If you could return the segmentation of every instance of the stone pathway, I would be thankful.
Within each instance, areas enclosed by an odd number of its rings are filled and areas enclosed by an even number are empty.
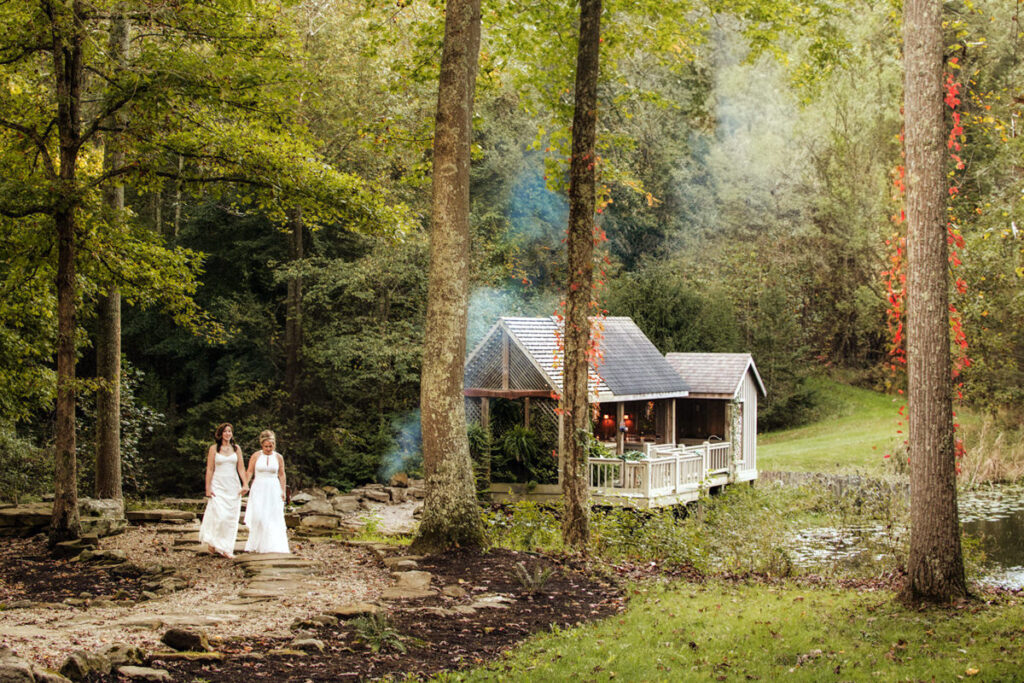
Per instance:
[[[248,530],[241,524],[235,546],[236,555],[230,562],[242,570],[245,580],[236,592],[224,595],[222,600],[205,603],[202,613],[170,613],[130,617],[114,622],[119,625],[158,629],[163,627],[182,626],[208,627],[222,622],[240,619],[250,610],[253,604],[272,601],[287,601],[292,595],[300,595],[321,586],[312,572],[315,563],[295,554],[272,553],[266,554],[244,553]],[[154,527],[155,530],[169,536],[167,544],[176,552],[190,552],[201,556],[210,554],[208,547],[198,541],[199,523],[179,518],[171,521],[171,525]]]

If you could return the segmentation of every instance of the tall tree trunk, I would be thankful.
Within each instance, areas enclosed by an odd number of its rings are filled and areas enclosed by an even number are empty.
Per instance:
[[[161,234],[163,230],[162,211],[162,192],[159,187],[154,190],[153,199],[153,207],[154,229],[156,233]]]
[[[175,192],[173,222],[173,236],[178,238],[180,229],[181,210],[182,202],[182,176],[184,164],[184,157],[179,154],[177,166],[177,177],[175,183]]]
[[[59,178],[64,196],[72,198],[62,203],[53,214],[58,245],[58,262],[56,282],[58,301],[57,384],[54,482],[55,494],[49,536],[50,545],[80,536],[77,494],[77,472],[75,428],[76,381],[76,304],[75,243],[77,228],[76,175],[81,129],[81,88],[83,73],[82,48],[82,5],[76,0],[66,5],[50,5],[55,85],[58,106],[57,125],[60,151]],[[70,16],[62,16],[70,9]]]
[[[943,51],[940,0],[907,0],[904,6],[905,132],[907,172],[908,268],[907,295],[908,326],[907,331],[910,478],[911,482],[911,537],[905,598],[912,601],[947,602],[967,595],[962,557],[956,493],[955,455],[952,416],[948,310],[946,200],[943,99],[942,87]]]
[[[463,387],[468,305],[469,211],[469,176],[472,115],[480,37],[480,0],[448,0],[445,12],[445,35],[441,62],[434,141],[431,236],[427,314],[421,380],[421,420],[426,493],[421,524],[414,545],[418,552],[443,550],[456,546],[476,546],[483,542],[483,530],[475,493],[474,478],[468,443]]]
[[[298,389],[298,380],[300,372],[301,350],[303,338],[302,319],[302,278],[298,274],[288,277],[286,301],[286,325],[285,336],[286,356],[285,379],[286,388],[290,396],[290,406],[293,410],[300,404],[301,398]],[[296,264],[304,258],[304,224],[301,209],[293,209],[288,212],[290,235],[290,257],[292,264]]]
[[[97,498],[123,499],[120,443],[121,377],[121,301],[119,287],[114,283],[98,301],[97,373],[100,380],[97,396],[97,430],[95,494]],[[107,121],[108,131],[104,140],[104,167],[106,172],[123,166],[124,156],[123,145],[116,132],[124,128],[126,117],[122,112]],[[127,56],[129,36],[128,21],[116,11],[111,23],[109,50],[112,62],[122,67]],[[104,191],[104,202],[115,224],[120,226],[124,219],[124,185],[112,182]]]
[[[588,460],[589,442],[592,435],[588,390],[590,327],[589,316],[592,310],[593,254],[595,203],[595,153],[601,0],[581,0],[572,141],[569,196],[570,208],[567,244],[569,277],[564,334],[565,373],[563,402],[569,430],[563,461],[563,488],[564,510],[562,533],[565,544],[585,553],[589,538]]]

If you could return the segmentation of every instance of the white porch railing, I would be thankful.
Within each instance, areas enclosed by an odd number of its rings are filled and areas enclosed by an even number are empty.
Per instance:
[[[592,494],[606,496],[628,496],[655,497],[695,491],[710,477],[733,473],[733,468],[742,469],[744,463],[734,463],[732,444],[728,442],[708,443],[693,446],[673,445],[647,445],[644,450],[647,458],[637,461],[626,461],[616,458],[589,458],[589,482]]]

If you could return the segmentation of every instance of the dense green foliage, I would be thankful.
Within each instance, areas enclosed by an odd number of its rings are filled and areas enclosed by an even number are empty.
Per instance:
[[[125,291],[124,346],[133,385],[125,409],[129,492],[199,491],[203,454],[217,423],[230,420],[247,452],[261,428],[275,428],[293,480],[346,487],[416,466],[419,371],[425,300],[430,144],[442,19],[438,3],[421,0],[388,4],[349,0],[327,4],[185,3],[190,11],[170,18],[148,8],[133,17],[145,25],[127,69],[114,72],[103,54],[110,2],[89,15],[90,61],[110,82],[92,72],[86,82],[93,103],[126,92],[133,134],[127,135],[129,220],[118,231],[100,209],[99,130],[80,161],[82,241],[80,260],[80,378],[93,371],[92,310],[97,292],[113,280]],[[599,99],[599,194],[604,306],[610,315],[631,315],[662,351],[750,351],[768,388],[759,412],[762,429],[793,427],[817,415],[814,375],[830,370],[857,384],[883,390],[902,381],[888,372],[886,271],[900,209],[891,192],[900,158],[900,67],[898,13],[889,1],[718,0],[698,3],[608,2]],[[499,314],[552,315],[563,295],[566,169],[575,27],[573,3],[501,2],[486,4],[473,151],[471,349]],[[964,372],[967,397],[1005,422],[1019,415],[1024,368],[1022,240],[1019,109],[1013,85],[1021,81],[1021,41],[1009,2],[948,3],[950,71],[961,83],[965,169],[950,168],[957,192],[951,215],[964,244],[953,280],[973,363]],[[0,204],[0,419],[5,453],[23,453],[29,470],[52,443],[55,249],[45,215],[17,215],[48,188],[24,135],[9,127],[0,130],[3,200]],[[56,102],[36,73],[30,46],[41,17],[33,4],[23,0],[5,17],[0,72],[0,118],[46,130],[45,114]],[[533,436],[509,431],[522,422],[521,408],[495,406],[487,467],[525,482],[551,478],[552,425],[532,421]],[[287,386],[289,286],[301,281],[303,325],[296,387]],[[91,384],[84,380],[79,435],[89,449]],[[302,251],[297,255],[288,219],[301,209]]]

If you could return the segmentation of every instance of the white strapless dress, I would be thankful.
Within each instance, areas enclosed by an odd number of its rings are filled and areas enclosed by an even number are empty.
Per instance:
[[[284,503],[278,473],[277,452],[268,456],[261,453],[257,458],[254,475],[250,488],[244,521],[249,531],[248,539],[245,546],[245,551],[255,553],[290,553],[286,527],[284,517]]]
[[[208,545],[217,551],[229,556],[233,556],[237,535],[241,504],[241,486],[237,471],[238,456],[234,453],[224,455],[218,452],[215,456],[215,468],[211,483],[211,489],[214,494],[207,502],[202,521],[199,536],[200,542]]]

